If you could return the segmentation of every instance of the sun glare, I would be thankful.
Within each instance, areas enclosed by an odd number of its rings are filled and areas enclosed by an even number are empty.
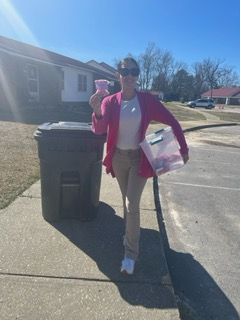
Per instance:
[[[8,82],[7,78],[6,78],[4,73],[3,72],[1,67],[0,70],[0,79],[1,85],[3,89],[4,93],[9,104],[9,106],[15,110],[17,106],[17,104],[14,98],[14,97],[11,92],[10,87],[8,84]]]
[[[34,35],[23,19],[21,17],[14,7],[11,1],[9,0],[1,0],[0,3],[0,28],[2,35],[7,34],[11,39],[11,35],[16,40],[17,40],[30,43],[38,46],[38,42]]]
[[[0,0],[0,25],[1,35],[21,42],[30,44],[35,46],[40,47],[39,43],[29,27],[21,16],[17,11],[11,1],[12,0]],[[21,112],[18,107],[19,103],[16,96],[12,91],[11,81],[7,74],[7,67],[1,69],[1,65],[4,60],[0,61],[0,80],[2,89],[4,93],[5,98],[16,121],[21,117]],[[14,56],[14,53],[10,54]]]

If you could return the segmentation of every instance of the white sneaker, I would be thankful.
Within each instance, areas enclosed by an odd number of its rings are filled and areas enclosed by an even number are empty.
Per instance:
[[[127,258],[126,258],[122,261],[121,272],[121,273],[125,273],[130,275],[133,274],[134,270],[135,260]]]

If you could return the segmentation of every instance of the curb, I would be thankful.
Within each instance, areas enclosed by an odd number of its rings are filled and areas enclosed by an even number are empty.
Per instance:
[[[241,124],[237,123],[220,123],[222,124],[218,124],[202,125],[193,127],[185,129],[184,131],[183,129],[184,134],[186,132],[196,131],[197,130],[208,128],[215,127],[230,126],[236,126]]]
[[[163,243],[164,251],[165,252],[168,248],[169,250],[169,244],[165,226],[165,222],[163,217],[160,199],[159,194],[158,177],[156,174],[153,178],[153,187],[154,199],[155,207],[157,218],[160,234]]]

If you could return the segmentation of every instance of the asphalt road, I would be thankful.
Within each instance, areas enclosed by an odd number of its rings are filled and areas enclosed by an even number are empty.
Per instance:
[[[237,147],[239,143],[239,126],[212,128],[199,131],[194,138],[187,136],[188,143],[190,148],[190,161],[180,170],[158,177],[159,195],[161,208],[159,217],[166,254],[168,264],[179,306],[182,319],[239,319],[240,295],[240,236],[239,232],[240,214],[240,151]]]

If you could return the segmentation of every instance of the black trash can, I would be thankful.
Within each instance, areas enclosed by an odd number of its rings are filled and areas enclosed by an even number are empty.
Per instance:
[[[40,163],[42,210],[44,219],[48,221],[57,221],[63,218],[74,218],[83,221],[88,221],[94,219],[98,211],[102,167],[103,147],[106,140],[106,135],[97,135],[92,132],[90,123],[69,122],[51,122],[40,125],[34,134],[34,138],[38,141],[38,152]]]

